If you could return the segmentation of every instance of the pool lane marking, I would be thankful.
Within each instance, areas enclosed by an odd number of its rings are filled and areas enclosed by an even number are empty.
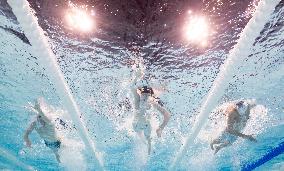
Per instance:
[[[243,165],[241,170],[244,171],[250,171],[264,164],[272,159],[277,156],[283,153],[284,153],[284,141],[281,143],[276,147],[269,151],[263,156],[257,160],[251,163],[250,163]]]

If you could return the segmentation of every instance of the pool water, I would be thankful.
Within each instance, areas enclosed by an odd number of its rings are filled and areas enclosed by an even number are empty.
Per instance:
[[[137,56],[114,42],[101,39],[95,36],[82,39],[66,35],[61,35],[62,30],[58,30],[54,27],[43,27],[61,70],[75,100],[81,111],[81,120],[86,126],[88,134],[99,152],[100,160],[105,170],[117,170],[121,171],[136,170],[168,170],[181,146],[185,143],[187,135],[191,133],[194,124],[198,118],[198,112],[224,62],[227,58],[234,44],[238,42],[239,35],[251,17],[245,18],[240,14],[235,16],[236,27],[228,31],[218,33],[213,41],[217,44],[205,50],[196,49],[192,47],[174,45],[161,52],[159,57],[155,58],[147,57],[147,50],[153,50],[150,44],[143,46],[144,61],[151,83],[157,85],[167,85],[168,91],[159,95],[171,113],[171,118],[160,139],[152,132],[153,148],[151,155],[147,155],[145,143],[136,137],[131,125],[133,117],[131,95],[129,88],[133,72],[132,66]],[[68,109],[50,78],[51,74],[34,54],[32,47],[21,34],[22,29],[5,2],[2,1],[0,11],[0,159],[0,170],[20,170],[25,169],[29,166],[37,170],[99,170],[97,165],[77,133],[76,126],[68,114]],[[250,142],[239,139],[231,146],[219,152],[215,155],[209,146],[210,141],[219,133],[224,126],[224,117],[213,112],[193,143],[179,162],[175,170],[251,170],[254,164],[258,166],[255,170],[284,170],[284,156],[283,151],[284,133],[284,47],[284,2],[281,1],[270,16],[264,28],[258,36],[250,50],[250,55],[246,56],[237,68],[218,104],[239,99],[256,99],[258,105],[244,130],[245,134],[252,134],[257,138],[257,143]],[[23,135],[31,120],[36,116],[27,108],[37,97],[44,97],[47,103],[46,107],[50,110],[54,118],[60,118],[67,123],[68,128],[59,128],[60,135],[64,136],[64,142],[68,148],[62,153],[64,161],[59,165],[54,155],[35,132],[31,133],[32,149],[24,146]],[[154,127],[163,118],[154,110],[152,120]],[[39,15],[40,22],[46,22]]]

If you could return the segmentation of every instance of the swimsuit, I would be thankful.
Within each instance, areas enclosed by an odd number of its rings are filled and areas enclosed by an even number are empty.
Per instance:
[[[151,132],[151,126],[149,121],[147,120],[143,121],[139,120],[135,120],[137,121],[134,121],[132,125],[135,132],[138,132],[143,131],[145,136],[147,139],[150,138]]]
[[[50,139],[50,137],[53,137],[55,133],[56,134],[54,126],[51,124],[47,124],[46,122],[44,126],[39,120],[36,120],[35,124],[35,128],[40,135],[41,139],[42,137],[44,141],[46,146],[52,149],[52,150],[56,150],[60,148],[61,144],[61,142],[59,140],[55,141],[50,141],[46,139]]]
[[[54,142],[50,142],[46,140],[44,140],[46,146],[53,150],[58,150],[59,149],[61,145],[61,141],[58,140]]]
[[[134,120],[132,124],[134,131],[137,132],[143,131],[146,138],[150,138],[151,133],[151,129],[150,118],[149,112],[150,106],[147,102],[141,102],[140,105],[140,109],[139,109],[135,111],[135,116]]]

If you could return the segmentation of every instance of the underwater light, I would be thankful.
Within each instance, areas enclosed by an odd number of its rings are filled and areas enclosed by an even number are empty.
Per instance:
[[[94,21],[92,19],[90,15],[88,15],[86,11],[82,9],[74,8],[67,12],[65,17],[66,17],[67,22],[70,28],[76,30],[80,31],[87,32],[91,31],[94,25]]]
[[[207,22],[205,18],[206,17],[200,16],[194,16],[190,18],[190,19],[187,23],[185,27],[185,33],[186,39],[193,43],[199,44],[203,46],[206,46],[207,44],[207,39],[209,34],[209,30]]]

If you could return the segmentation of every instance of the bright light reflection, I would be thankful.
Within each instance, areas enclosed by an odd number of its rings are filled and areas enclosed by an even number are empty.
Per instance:
[[[73,29],[74,29],[85,32],[91,31],[93,27],[94,23],[91,17],[87,13],[85,10],[76,8],[74,8],[70,10],[66,13],[66,17],[65,15],[68,25]]]
[[[185,28],[185,35],[187,39],[193,43],[200,44],[201,46],[205,46],[207,45],[207,41],[209,34],[209,28],[207,22],[205,18],[201,16],[192,16],[186,25]]]

